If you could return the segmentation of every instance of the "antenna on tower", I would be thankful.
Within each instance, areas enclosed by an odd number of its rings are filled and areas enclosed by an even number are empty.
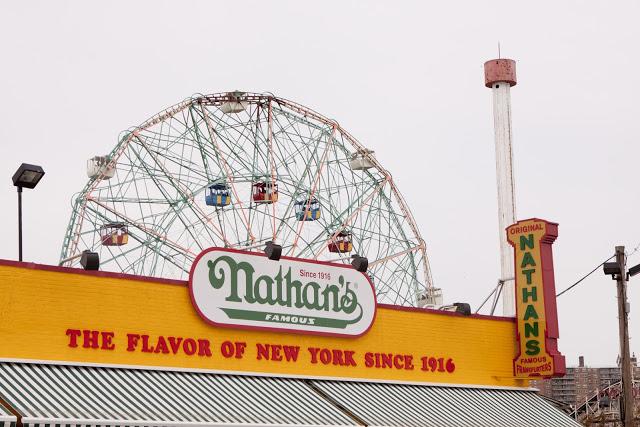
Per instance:
[[[498,49],[498,59],[501,59],[501,52],[500,48],[500,44],[499,40],[497,45]]]

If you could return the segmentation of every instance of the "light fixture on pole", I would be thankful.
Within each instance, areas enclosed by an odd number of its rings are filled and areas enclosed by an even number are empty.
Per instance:
[[[627,272],[630,277],[632,277],[640,273],[640,264],[639,264],[629,268],[628,272]]]
[[[605,275],[611,275],[613,280],[617,280],[617,279],[616,275],[620,275],[621,273],[620,265],[616,262],[605,262],[603,265],[603,271]]]
[[[19,261],[22,261],[22,188],[34,189],[46,172],[40,166],[23,163],[14,174],[12,178],[13,185],[17,187],[18,199],[18,206],[19,246]]]

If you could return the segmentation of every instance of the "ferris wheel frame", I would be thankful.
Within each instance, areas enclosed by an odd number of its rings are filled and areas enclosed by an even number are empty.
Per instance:
[[[142,124],[122,134],[117,145],[102,161],[102,166],[87,183],[73,203],[73,211],[64,237],[60,258],[60,265],[72,266],[82,252],[83,226],[89,216],[85,213],[93,209],[95,216],[100,209],[105,222],[109,213],[128,226],[173,250],[182,253],[193,261],[200,251],[176,241],[165,233],[137,221],[134,217],[118,211],[94,195],[102,182],[113,177],[113,172],[130,144],[134,143],[145,146],[143,133],[187,111],[193,114],[193,109],[202,111],[202,125],[209,130],[211,149],[219,155],[222,151],[211,118],[204,110],[215,106],[229,116],[249,105],[260,105],[266,113],[267,134],[266,138],[268,170],[260,178],[275,187],[284,176],[276,170],[274,139],[274,107],[284,109],[323,126],[330,132],[328,141],[332,141],[338,134],[354,148],[353,154],[359,156],[358,160],[365,163],[380,175],[365,198],[355,200],[347,209],[348,214],[332,227],[332,232],[326,236],[324,244],[315,249],[309,246],[297,255],[317,260],[323,256],[330,242],[336,242],[342,232],[352,226],[356,218],[366,210],[373,198],[382,194],[386,187],[398,206],[413,238],[405,237],[409,244],[404,249],[370,261],[369,268],[409,254],[417,254],[422,260],[421,265],[413,265],[415,273],[423,276],[414,283],[422,282],[423,289],[415,288],[413,301],[400,301],[401,305],[419,305],[419,294],[434,290],[425,245],[413,216],[390,174],[369,150],[335,121],[295,102],[269,94],[231,92],[208,95],[196,95],[158,113]],[[209,222],[210,230],[226,248],[260,251],[267,241],[277,242],[285,227],[293,237],[293,249],[297,246],[306,221],[298,221],[295,227],[283,220],[276,226],[278,220],[275,203],[271,202],[263,210],[271,209],[272,233],[259,237],[252,234],[250,210],[252,201],[243,200],[240,196],[239,185],[256,180],[256,176],[238,176],[224,157],[218,156],[218,162],[231,197],[247,227],[249,242],[229,242],[223,230],[218,229],[211,218],[214,214],[204,211],[195,201],[207,187],[194,191],[176,179],[152,150],[147,149],[148,154],[186,202],[181,208],[190,209]],[[324,169],[328,168],[327,161],[330,143],[326,143],[318,163],[307,197],[308,202],[304,209],[305,218],[310,209]],[[338,253],[336,258],[328,261],[344,261],[350,257],[348,253]],[[204,170],[208,170],[207,157],[203,152]],[[360,173],[374,175],[366,168],[362,168]],[[402,232],[403,228],[399,223],[397,228]],[[387,200],[390,210],[392,200]],[[290,204],[295,202],[292,194]]]

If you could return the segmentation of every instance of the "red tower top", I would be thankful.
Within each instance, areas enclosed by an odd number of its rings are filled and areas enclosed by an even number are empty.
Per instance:
[[[517,85],[516,74],[516,61],[509,59],[492,59],[484,63],[485,77],[485,87],[491,88],[494,83],[501,82],[505,82],[513,86]]]

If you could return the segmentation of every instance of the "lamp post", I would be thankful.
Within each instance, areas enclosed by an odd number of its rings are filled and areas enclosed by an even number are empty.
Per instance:
[[[22,188],[34,189],[46,172],[40,166],[23,163],[14,174],[12,178],[13,185],[17,187],[18,199],[18,220],[19,234],[18,238],[19,252],[19,261],[23,261],[22,250]]]

